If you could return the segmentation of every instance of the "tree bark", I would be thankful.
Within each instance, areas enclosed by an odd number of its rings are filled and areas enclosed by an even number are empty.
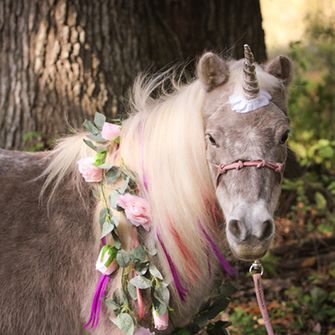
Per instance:
[[[258,61],[263,61],[266,57],[261,15],[259,1],[227,0],[96,0],[1,0],[0,8],[0,146],[7,148],[23,148],[24,138],[31,134],[41,134],[44,140],[63,134],[68,130],[69,126],[79,127],[85,118],[92,116],[96,110],[110,116],[123,115],[126,95],[136,75],[142,71],[154,71],[177,62],[190,62],[192,67],[195,59],[206,50],[213,50],[229,57],[242,58],[243,43],[249,43]]]

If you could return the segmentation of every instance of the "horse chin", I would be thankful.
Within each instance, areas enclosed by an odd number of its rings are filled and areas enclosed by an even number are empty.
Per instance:
[[[235,258],[236,258],[241,261],[250,262],[262,258],[266,253],[268,249],[268,246],[264,247],[265,246],[259,246],[255,247],[255,246],[242,245],[240,246],[236,245],[234,246],[230,246],[230,248]]]

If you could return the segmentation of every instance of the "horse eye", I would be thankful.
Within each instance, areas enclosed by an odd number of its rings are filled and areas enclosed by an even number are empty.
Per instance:
[[[215,140],[212,136],[213,135],[207,134],[208,137],[210,142],[213,146],[218,146]]]
[[[289,134],[289,130],[287,130],[282,136],[280,140],[280,144],[285,144],[286,140],[287,141]]]

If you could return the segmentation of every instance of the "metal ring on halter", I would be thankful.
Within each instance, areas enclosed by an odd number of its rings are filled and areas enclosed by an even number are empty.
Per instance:
[[[263,275],[264,269],[260,261],[259,260],[255,260],[251,266],[250,265],[249,272],[252,274],[258,274]]]

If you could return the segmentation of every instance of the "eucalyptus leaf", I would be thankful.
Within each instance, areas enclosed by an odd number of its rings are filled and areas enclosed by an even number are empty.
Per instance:
[[[120,306],[120,307],[126,303],[127,303],[127,300],[124,293],[122,289],[119,288],[115,290],[113,294],[113,300],[116,304]]]
[[[115,209],[117,207],[117,203],[119,196],[120,198],[120,193],[118,191],[114,190],[110,193],[109,198],[109,205],[110,207]]]
[[[117,313],[117,312],[121,310],[121,306],[115,301],[111,299],[106,299],[105,302],[105,304],[113,310],[113,311]]]
[[[112,320],[113,322],[117,327],[128,335],[133,335],[134,333],[135,326],[134,321],[131,316],[127,313],[120,313],[116,318]]]
[[[126,191],[128,187],[130,179],[128,175],[125,179],[124,183],[123,184],[118,190],[120,194],[124,194]]]
[[[162,275],[155,265],[154,264],[150,264],[149,269],[150,274],[155,277],[161,280],[163,280],[163,276]]]
[[[161,301],[154,298],[153,300],[153,304],[155,309],[159,315],[162,315],[166,313],[168,309],[168,305]]]
[[[146,289],[151,287],[152,285],[150,280],[143,276],[139,275],[130,280],[130,283],[136,287],[142,289]]]
[[[137,294],[136,287],[129,282],[128,281],[127,289],[130,296],[133,300],[137,300]]]
[[[98,135],[100,132],[98,128],[96,128],[96,126],[90,121],[89,120],[85,120],[83,124],[83,127],[88,131],[94,136]]]
[[[125,250],[121,249],[122,250],[119,250],[116,256],[116,260],[120,267],[125,267],[129,264],[130,260],[130,258],[128,254]]]
[[[106,119],[105,115],[102,114],[98,112],[96,112],[94,118],[94,123],[99,130],[101,130],[103,126],[104,122],[105,124]]]
[[[97,146],[96,146],[90,141],[86,139],[83,139],[84,143],[89,147],[95,151],[97,151]]]
[[[159,301],[162,303],[163,303],[168,306],[169,304],[170,297],[170,293],[167,287],[159,286],[161,287],[156,287],[154,291],[154,297]]]
[[[146,259],[146,252],[142,245],[140,245],[134,249],[132,253],[132,258],[141,262],[144,262]]]
[[[101,233],[101,237],[99,238],[102,238],[106,236],[114,230],[115,226],[112,222],[112,220],[110,221],[104,221],[102,225]]]
[[[115,166],[111,166],[107,172],[106,171],[105,177],[106,175],[107,182],[108,184],[112,184],[119,179],[120,175],[121,175],[121,171],[119,167]]]
[[[96,142],[106,142],[106,141],[101,135],[99,131],[97,134],[92,134],[92,133],[88,135],[88,138]]]
[[[102,229],[102,226],[103,224],[106,220],[107,214],[109,214],[109,212],[108,208],[105,208],[101,209],[101,210],[99,214],[99,221],[101,229]]]
[[[148,262],[136,262],[135,268],[136,272],[140,273],[141,275],[145,275],[147,272],[149,268],[149,266]]]
[[[99,168],[105,170],[110,170],[112,166],[113,165],[109,163],[106,163],[99,165]]]
[[[112,235],[114,242],[114,247],[118,249],[121,249],[121,242],[118,235],[116,230],[114,230],[112,231]]]

